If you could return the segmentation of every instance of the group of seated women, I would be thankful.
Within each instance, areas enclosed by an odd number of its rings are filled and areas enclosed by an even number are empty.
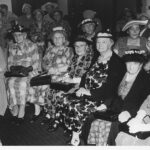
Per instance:
[[[9,46],[8,65],[7,71],[12,72],[20,67],[21,76],[6,76],[6,83],[9,108],[12,114],[12,122],[19,126],[24,122],[25,108],[27,102],[33,103],[35,107],[35,111],[33,116],[30,121],[32,123],[39,119],[43,107],[46,114],[42,124],[47,123],[49,127],[48,130],[50,133],[56,131],[60,125],[63,127],[65,132],[69,133],[71,137],[69,142],[66,144],[77,145],[81,145],[81,136],[86,140],[87,144],[104,145],[111,145],[114,143],[117,145],[125,145],[133,143],[135,137],[128,133],[133,133],[145,131],[150,131],[149,123],[147,118],[149,114],[150,75],[148,74],[147,70],[149,70],[149,62],[146,64],[149,52],[149,46],[146,41],[142,48],[140,44],[142,38],[138,36],[140,32],[139,26],[144,24],[140,21],[131,21],[125,25],[124,30],[128,30],[129,36],[126,40],[126,43],[122,40],[116,44],[114,50],[113,47],[114,43],[112,34],[108,31],[95,33],[94,31],[96,24],[92,19],[84,19],[81,23],[82,28],[87,29],[87,34],[79,36],[74,40],[73,45],[74,49],[70,47],[67,37],[67,33],[63,27],[55,27],[50,35],[51,41],[42,58],[39,53],[39,46],[27,38],[26,29],[16,23],[9,32],[13,36],[13,40],[9,41]],[[107,111],[111,111],[117,114],[117,119],[114,121],[106,120],[103,118],[98,118],[93,114]],[[51,81],[46,84],[31,86],[31,80],[37,76],[41,77],[45,75],[50,75]],[[52,83],[59,83],[69,85],[73,85],[69,90],[54,88]],[[90,122],[88,137],[84,137],[84,129],[87,122],[90,117],[92,118]],[[3,77],[6,70],[6,64],[0,63]],[[129,131],[126,132],[120,128],[122,124],[129,126]],[[147,138],[143,141],[150,145],[149,138]],[[139,141],[134,142],[137,145],[144,142],[139,139]],[[91,36],[86,35],[91,33]],[[94,38],[89,38],[93,35]],[[146,121],[143,120],[145,117]]]

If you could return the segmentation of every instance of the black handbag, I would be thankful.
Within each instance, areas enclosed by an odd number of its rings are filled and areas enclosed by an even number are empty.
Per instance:
[[[73,83],[59,82],[51,82],[50,86],[52,90],[53,89],[62,91],[67,92],[75,86],[75,84]]]
[[[4,77],[26,77],[30,74],[28,73],[33,70],[33,67],[31,66],[27,67],[21,66],[11,66],[10,69],[10,71],[6,71],[4,75],[6,76]]]
[[[119,131],[122,131],[128,134],[133,136],[137,136],[139,139],[143,139],[143,140],[149,137],[150,137],[150,131],[139,132],[135,133],[130,133],[129,130],[129,125],[128,127],[127,123],[120,123],[119,126]]]
[[[118,117],[119,113],[113,111],[108,109],[109,110],[103,111],[97,111],[94,113],[94,117],[97,119],[100,119],[113,122],[118,120]]]
[[[51,81],[51,75],[48,75],[44,73],[43,73],[39,75],[34,77],[30,80],[30,86],[37,86],[46,85],[50,85]]]

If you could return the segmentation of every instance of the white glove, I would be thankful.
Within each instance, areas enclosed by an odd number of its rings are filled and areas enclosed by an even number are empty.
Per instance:
[[[127,121],[131,116],[129,112],[128,111],[124,111],[120,113],[118,117],[118,120],[122,123]]]
[[[136,117],[130,120],[127,124],[128,126],[132,126],[132,125],[141,123],[143,119],[146,114],[147,113],[143,110],[139,110],[137,113]]]
[[[98,111],[103,111],[107,109],[107,106],[105,104],[102,104],[98,107],[97,108]]]
[[[145,126],[145,124],[141,123],[135,123],[137,124],[132,124],[129,128],[129,132],[132,133],[136,133],[144,130]]]
[[[90,91],[84,88],[80,88],[76,93],[76,96],[80,97],[81,96],[86,95],[90,96],[91,95]]]

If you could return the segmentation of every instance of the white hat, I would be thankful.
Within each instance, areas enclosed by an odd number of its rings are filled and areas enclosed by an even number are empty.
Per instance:
[[[57,26],[59,27],[54,27],[52,30],[53,32],[58,31],[65,31],[65,29],[61,26]]]
[[[82,25],[89,23],[94,23],[96,26],[98,23],[92,19],[88,18],[90,19],[85,19],[77,26],[80,27]]]
[[[132,20],[128,22],[127,22],[122,29],[122,31],[125,31],[133,25],[136,25],[134,24],[139,25],[146,25],[148,22],[148,20]]]

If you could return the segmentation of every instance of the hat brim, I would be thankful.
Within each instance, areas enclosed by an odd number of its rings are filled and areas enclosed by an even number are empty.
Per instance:
[[[132,55],[131,54],[127,54],[123,56],[124,63],[125,62],[135,62],[144,63],[146,60],[145,56],[143,55],[136,54]]]
[[[148,22],[148,20],[134,20],[130,21],[124,25],[124,28],[123,26],[122,31],[125,31],[131,27],[131,26],[136,24],[137,25],[146,25]]]
[[[81,27],[86,24],[90,23],[94,23],[96,27],[97,24],[96,21],[88,21],[82,24],[81,22],[78,26],[79,27]]]

